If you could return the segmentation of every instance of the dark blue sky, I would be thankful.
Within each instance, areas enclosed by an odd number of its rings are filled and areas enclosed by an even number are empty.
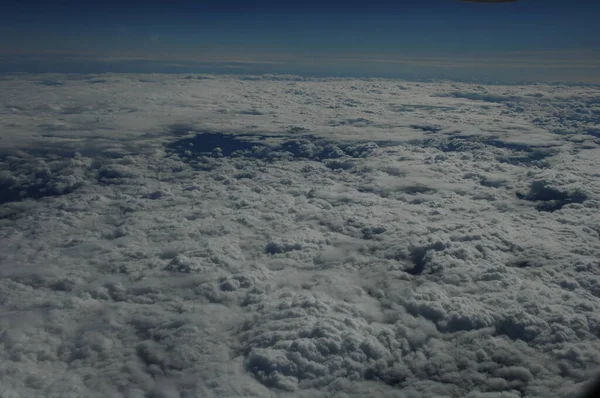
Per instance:
[[[515,3],[494,5],[461,3],[453,0],[350,1],[340,2],[326,1],[171,1],[167,3],[125,0],[100,2],[88,1],[34,1],[4,2],[0,9],[0,70],[131,71],[194,71],[209,66],[230,71],[311,73],[315,74],[499,80],[583,80],[600,82],[600,2],[595,0],[521,0]]]

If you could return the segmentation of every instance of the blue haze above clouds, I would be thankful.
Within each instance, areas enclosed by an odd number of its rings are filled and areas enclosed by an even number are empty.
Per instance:
[[[600,82],[597,71],[600,58],[598,50],[600,4],[594,1],[524,0],[515,3],[495,5],[462,3],[452,0],[403,1],[337,2],[320,1],[294,2],[258,1],[181,1],[165,3],[137,1],[110,2],[74,1],[53,2],[31,1],[3,3],[0,19],[0,71],[71,72],[176,72],[289,73],[336,76],[364,76],[414,78],[443,78],[492,81],[519,81],[546,80]]]

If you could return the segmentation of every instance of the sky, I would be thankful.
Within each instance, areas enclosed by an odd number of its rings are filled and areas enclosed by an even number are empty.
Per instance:
[[[600,64],[599,28],[600,3],[596,1],[524,0],[507,4],[471,4],[452,0],[352,1],[343,2],[323,1],[282,2],[276,1],[176,1],[166,3],[127,0],[119,2],[69,1],[54,2],[34,1],[4,2],[0,10],[0,72],[197,72],[216,71],[251,73],[291,73],[336,76],[473,79],[512,81],[545,80],[580,81],[600,83],[598,68]]]

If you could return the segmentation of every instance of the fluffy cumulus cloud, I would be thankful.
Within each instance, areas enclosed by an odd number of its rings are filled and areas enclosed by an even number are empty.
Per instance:
[[[598,87],[556,85],[486,86],[452,82],[420,83],[392,80],[310,79],[287,76],[226,77],[169,75],[43,76],[14,75],[0,81],[0,109],[0,397],[366,397],[469,397],[473,398],[564,397],[582,391],[600,370],[600,183],[598,177],[600,115]]]

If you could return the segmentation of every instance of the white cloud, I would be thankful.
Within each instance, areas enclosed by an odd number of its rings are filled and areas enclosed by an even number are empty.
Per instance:
[[[2,81],[0,160],[0,302],[5,311],[0,320],[0,396],[97,397],[351,396],[394,397],[458,396],[479,397],[565,396],[579,389],[600,368],[600,234],[597,125],[597,88],[542,85],[520,86],[483,86],[442,82],[428,84],[387,80],[303,79],[273,77],[189,79],[179,75],[23,76]]]

